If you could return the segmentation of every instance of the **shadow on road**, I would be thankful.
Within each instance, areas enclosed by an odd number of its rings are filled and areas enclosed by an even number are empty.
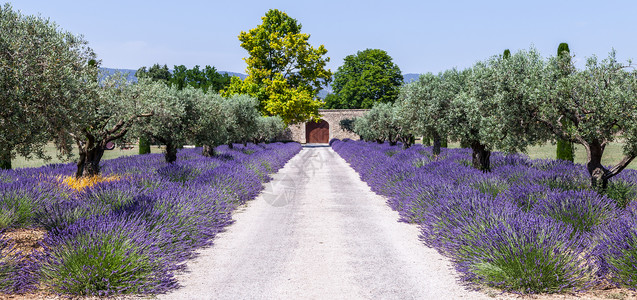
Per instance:
[[[302,146],[305,148],[326,148],[331,146],[328,144],[303,144]]]

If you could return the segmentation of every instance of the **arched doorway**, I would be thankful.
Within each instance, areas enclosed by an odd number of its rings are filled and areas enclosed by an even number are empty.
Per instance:
[[[322,120],[318,122],[311,121],[306,123],[306,143],[329,143],[329,123],[324,120]]]

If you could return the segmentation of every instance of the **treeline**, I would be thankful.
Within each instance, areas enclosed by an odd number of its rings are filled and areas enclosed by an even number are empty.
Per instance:
[[[472,148],[472,162],[475,167],[485,171],[490,171],[490,153],[495,149],[511,152],[525,152],[529,146],[560,140],[569,148],[569,143],[575,143],[583,146],[587,154],[587,167],[593,186],[605,189],[609,179],[623,170],[637,155],[637,73],[631,65],[618,63],[614,49],[606,59],[600,61],[594,56],[587,59],[586,67],[582,70],[575,69],[572,57],[566,49],[554,57],[544,58],[534,49],[495,56],[464,70],[451,69],[437,74],[423,74],[418,81],[402,86],[397,101],[393,104],[381,104],[374,106],[365,117],[356,119],[353,124],[353,130],[366,140],[387,141],[393,144],[401,141],[406,148],[413,142],[413,136],[433,137],[435,154],[440,152],[441,139],[459,141],[463,146]],[[612,166],[603,166],[601,160],[606,146],[619,138],[624,144],[624,158]]]
[[[172,73],[166,65],[155,64],[148,68],[142,67],[136,71],[135,76],[138,78],[150,78],[154,80],[163,82],[180,90],[187,86],[202,90],[207,93],[209,89],[214,92],[219,92],[228,86],[231,81],[231,77],[227,73],[222,74],[217,71],[215,67],[207,65],[202,69],[197,65],[190,69],[183,65],[174,66]]]

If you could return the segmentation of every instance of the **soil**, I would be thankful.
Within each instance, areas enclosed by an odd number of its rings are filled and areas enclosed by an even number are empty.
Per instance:
[[[19,228],[15,229],[10,229],[4,232],[4,236],[15,244],[15,250],[22,252],[23,255],[30,255],[34,251],[42,251],[43,247],[39,244],[44,238],[44,237],[47,232],[46,230],[39,228]]]
[[[554,300],[558,299],[571,300],[577,299],[578,300],[594,300],[617,299],[622,300],[637,299],[637,291],[633,291],[625,288],[618,288],[609,283],[601,283],[590,290],[580,293],[564,292],[560,294],[529,294],[523,295],[503,292],[494,288],[488,287],[484,287],[478,290],[494,299],[503,299],[546,300]]]

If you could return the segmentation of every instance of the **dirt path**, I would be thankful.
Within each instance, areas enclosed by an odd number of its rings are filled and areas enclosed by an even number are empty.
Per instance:
[[[455,274],[448,260],[418,240],[418,226],[397,222],[398,214],[390,209],[383,198],[373,193],[352,168],[329,147],[306,147],[279,172],[261,195],[234,215],[236,222],[216,238],[214,246],[201,251],[198,258],[189,262],[187,272],[178,276],[183,287],[167,295],[160,295],[159,299],[494,299],[480,293],[468,291],[457,283]]]

